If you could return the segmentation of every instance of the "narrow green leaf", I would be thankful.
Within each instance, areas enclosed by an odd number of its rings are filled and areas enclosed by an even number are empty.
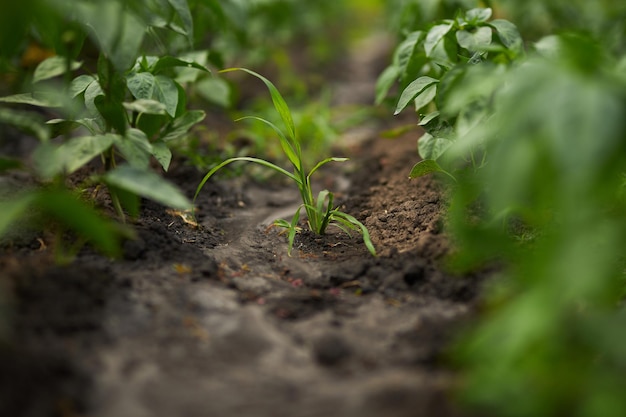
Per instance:
[[[295,241],[295,236],[298,230],[298,225],[300,214],[301,207],[298,207],[292,218],[291,222],[288,229],[289,230],[288,239],[288,256],[291,256],[291,252],[293,247],[294,239]]]
[[[250,157],[234,157],[236,158],[231,158],[224,161],[209,171],[205,176],[198,186],[194,195],[193,199],[194,203],[199,193],[207,181],[219,170],[225,166],[231,163],[239,161],[251,162],[259,164],[272,169],[286,176],[294,181],[300,185],[300,179],[293,174],[280,167],[276,165],[261,159]]]
[[[338,211],[333,211],[332,218],[342,218],[351,224],[359,228],[363,238],[364,243],[370,253],[374,256],[376,256],[376,251],[374,246],[372,242],[368,231],[366,227],[362,223],[352,216],[346,213]]]
[[[397,105],[394,115],[398,114],[419,94],[428,87],[434,84],[440,82],[433,78],[426,76],[422,76],[409,84],[402,93]]]
[[[287,129],[288,134],[287,136],[296,144],[295,126],[292,117],[292,116],[287,104],[282,96],[273,83],[263,76],[255,72],[245,68],[234,68],[223,71],[229,71],[240,70],[248,73],[258,78],[265,83],[270,93],[274,106],[281,118]]]
[[[188,199],[177,187],[154,172],[146,169],[142,169],[124,164],[105,174],[103,178],[106,183],[112,185],[173,208],[184,210],[191,209],[192,205]]]
[[[237,121],[241,120],[250,119],[260,121],[266,124],[272,128],[277,134],[279,138],[282,149],[285,154],[294,167],[299,171],[302,169],[301,165],[301,161],[285,135],[276,125],[269,121],[263,118],[255,116],[247,116],[237,119]]]
[[[348,160],[349,160],[349,158],[341,157],[329,157],[319,162],[315,165],[313,169],[312,168],[306,178],[310,178],[314,172],[324,165],[330,162],[344,162]]]
[[[69,64],[69,69],[67,58],[60,56],[53,56],[41,62],[36,68],[33,75],[33,83],[35,83],[62,75],[68,71],[73,71],[81,67],[82,62],[70,61]]]

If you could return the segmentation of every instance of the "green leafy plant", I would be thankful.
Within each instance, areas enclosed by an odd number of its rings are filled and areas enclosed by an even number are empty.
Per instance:
[[[324,165],[330,162],[345,162],[347,158],[330,157],[319,162],[311,169],[307,171],[302,162],[302,151],[296,132],[290,109],[280,93],[271,81],[256,72],[243,68],[224,70],[227,71],[242,70],[260,79],[268,88],[275,108],[285,126],[284,130],[268,120],[250,115],[242,119],[253,119],[269,125],[277,134],[283,151],[293,167],[293,172],[289,172],[283,168],[262,159],[250,157],[236,157],[227,159],[209,171],[198,186],[194,197],[194,201],[205,184],[218,170],[231,163],[239,161],[252,162],[272,169],[284,175],[294,181],[299,189],[302,205],[298,208],[290,221],[282,219],[276,220],[274,224],[288,229],[289,253],[291,253],[295,236],[299,229],[298,225],[302,208],[304,209],[307,215],[307,222],[311,231],[318,234],[324,234],[329,225],[336,225],[347,233],[353,230],[360,232],[367,248],[372,255],[376,254],[375,250],[366,227],[354,217],[341,211],[333,205],[335,196],[328,190],[320,191],[316,198],[313,194],[311,180],[311,175]]]
[[[427,132],[418,140],[418,152],[423,160],[414,166],[409,176],[413,178],[433,172],[442,172],[454,179],[453,175],[441,166],[440,162],[446,151],[454,142],[465,135],[491,112],[493,90],[488,89],[492,84],[484,82],[482,71],[486,67],[490,77],[497,76],[498,72],[494,67],[501,70],[523,55],[521,36],[513,23],[501,19],[491,20],[492,8],[476,8],[463,13],[459,12],[455,19],[444,19],[431,24],[428,29],[411,32],[395,50],[392,64],[380,75],[376,88],[376,102],[381,104],[395,83],[399,81],[401,94],[395,107],[396,115],[412,104],[420,117],[419,124]],[[471,100],[463,106],[450,105],[450,94],[460,83],[472,83],[475,87],[471,92]],[[471,155],[470,161],[475,168],[483,166],[485,154],[478,151]]]

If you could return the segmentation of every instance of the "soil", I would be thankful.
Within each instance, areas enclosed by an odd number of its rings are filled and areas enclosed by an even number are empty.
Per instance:
[[[135,225],[138,237],[125,243],[123,259],[112,260],[84,248],[70,265],[55,265],[46,239],[4,249],[0,254],[0,305],[2,309],[0,367],[0,408],[2,415],[25,416],[169,417],[173,416],[340,417],[464,416],[450,395],[459,378],[445,360],[447,350],[461,326],[471,318],[480,290],[481,276],[452,276],[444,267],[445,256],[451,249],[445,230],[445,201],[443,189],[434,177],[409,180],[406,175],[416,160],[417,127],[394,139],[383,139],[380,132],[397,125],[398,121],[373,122],[347,133],[342,144],[352,161],[326,170],[317,186],[334,190],[342,209],[367,225],[379,256],[370,256],[359,235],[350,236],[333,228],[323,237],[305,231],[297,236],[292,256],[287,255],[286,236],[268,225],[277,217],[288,218],[298,204],[296,188],[277,182],[258,183],[244,177],[208,182],[197,204],[199,227],[194,227],[177,213],[147,200]],[[203,173],[178,162],[167,176],[191,196]],[[353,102],[370,102],[376,68],[353,78],[363,95],[351,98]],[[362,87],[369,80],[370,91]]]

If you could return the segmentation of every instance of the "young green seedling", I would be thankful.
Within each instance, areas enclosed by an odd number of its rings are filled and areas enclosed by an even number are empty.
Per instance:
[[[225,160],[208,172],[198,186],[194,198],[194,202],[206,182],[221,168],[231,163],[239,161],[253,162],[272,169],[286,176],[295,182],[298,187],[302,201],[291,220],[278,219],[273,224],[282,227],[288,230],[289,255],[291,252],[295,236],[299,229],[298,224],[302,207],[307,215],[308,226],[312,232],[320,235],[324,234],[329,225],[335,225],[350,235],[350,230],[355,230],[361,233],[365,244],[370,253],[375,256],[376,252],[366,227],[354,217],[339,210],[333,206],[334,196],[329,190],[322,190],[315,199],[312,192],[311,179],[312,174],[328,162],[345,162],[347,158],[330,157],[319,162],[307,173],[302,162],[302,151],[296,136],[295,126],[289,109],[284,99],[272,82],[256,72],[243,68],[232,68],[221,72],[240,70],[249,73],[264,82],[270,93],[272,101],[285,126],[285,131],[269,121],[260,117],[248,116],[240,119],[252,119],[260,121],[270,126],[277,134],[282,148],[293,167],[292,173],[270,162],[255,157],[236,157]]]

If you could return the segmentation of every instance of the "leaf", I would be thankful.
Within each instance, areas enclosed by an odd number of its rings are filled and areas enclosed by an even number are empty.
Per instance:
[[[82,62],[70,61],[66,58],[61,56],[53,56],[41,62],[34,71],[32,83],[35,83],[61,75],[68,71],[74,71],[82,66]]]
[[[222,107],[227,108],[231,106],[231,89],[229,84],[223,79],[215,77],[208,77],[203,79],[196,84],[196,88],[199,95],[211,103],[216,104]]]
[[[197,63],[198,62],[189,61],[174,57],[170,56],[166,56],[160,58],[153,67],[151,73],[155,74],[166,69],[178,67],[191,68],[205,72],[210,72],[206,67]]]
[[[21,161],[17,159],[0,156],[0,173],[3,173],[5,171],[14,169],[18,169],[23,167],[23,165]]]
[[[59,147],[56,153],[61,156],[66,173],[72,173],[89,162],[95,157],[108,150],[119,137],[118,135],[110,134],[104,135],[100,135],[77,137],[70,139]]]
[[[307,177],[308,178],[310,178],[314,172],[324,165],[330,162],[344,162],[349,160],[349,158],[341,157],[331,157],[323,160],[319,162],[315,165],[313,169],[311,169]]]
[[[155,78],[154,93],[152,98],[164,104],[167,112],[172,117],[176,117],[176,111],[178,103],[178,89],[175,82],[171,78],[161,75],[157,75]]]
[[[156,80],[154,75],[148,72],[140,72],[138,73],[133,73],[127,76],[126,79],[127,86],[128,88],[136,99],[153,99],[154,92],[155,90]]]
[[[424,126],[431,122],[433,120],[439,117],[440,113],[439,111],[434,111],[425,116],[420,118],[418,125],[420,126]]]
[[[51,119],[46,122],[46,125],[50,126],[51,130],[50,135],[52,138],[67,134],[71,132],[81,126],[81,124],[73,120],[57,119]]]
[[[280,93],[271,81],[259,74],[246,68],[232,68],[224,71],[242,70],[258,78],[264,82],[270,93],[274,106],[281,118],[287,129],[288,136],[297,146],[295,131],[295,127],[291,113],[286,102]]]
[[[437,83],[436,83],[429,86],[425,89],[415,98],[414,102],[415,108],[417,112],[429,104],[433,100],[437,93]]]
[[[109,256],[119,256],[121,252],[121,248],[120,241],[122,236],[130,234],[111,221],[102,218],[96,211],[79,200],[69,192],[64,190],[49,190],[36,192],[36,200],[34,203],[48,215],[58,220],[64,225],[86,239],[98,249]]]
[[[360,229],[363,239],[365,245],[370,253],[374,256],[376,256],[376,251],[374,246],[372,242],[368,231],[366,227],[362,223],[352,216],[348,214],[338,211],[333,211],[332,215],[334,219],[335,218],[345,219],[346,221]]]
[[[522,38],[516,26],[512,23],[506,20],[501,19],[497,19],[487,23],[496,30],[498,37],[504,46],[512,50],[521,50],[523,43]]]
[[[6,108],[0,108],[0,121],[4,124],[11,125],[29,133],[34,135],[38,139],[43,142],[47,141],[51,136],[50,130],[47,127],[43,122],[41,115],[35,112],[17,110]]]
[[[448,139],[439,137],[435,137],[428,133],[424,133],[418,141],[418,149],[420,157],[424,159],[431,159],[436,160],[451,146],[452,142]]]
[[[72,80],[69,90],[70,96],[74,98],[83,93],[87,88],[90,84],[96,80],[96,78],[90,75],[80,75]]]
[[[102,89],[98,80],[94,79],[94,81],[89,84],[85,90],[84,98],[85,106],[89,113],[93,116],[101,116],[95,104],[95,98],[99,96],[104,95],[104,91]]]
[[[413,166],[409,175],[409,178],[414,179],[431,173],[438,172],[443,173],[447,175],[456,181],[456,179],[449,173],[439,166],[439,164],[434,160],[430,159],[426,159],[419,162]]]
[[[159,163],[163,167],[164,171],[168,171],[169,167],[172,157],[172,153],[165,142],[161,140],[152,143],[152,154]]]
[[[132,102],[127,102],[123,103],[124,108],[127,110],[139,113],[149,114],[160,115],[166,114],[166,108],[164,104],[158,101],[146,99],[140,99]]]
[[[299,171],[302,169],[301,165],[301,161],[285,135],[276,125],[269,121],[263,118],[255,116],[246,116],[236,120],[238,121],[240,120],[251,119],[263,122],[272,128],[277,134],[279,138],[280,143],[284,153],[295,168]]]
[[[187,35],[190,46],[193,42],[193,21],[191,13],[188,4],[187,0],[168,0],[169,3],[175,10],[180,17],[183,24],[184,32],[183,34]]]
[[[439,81],[433,78],[426,76],[422,76],[409,84],[402,93],[396,108],[394,115],[398,114],[419,94],[428,87],[435,83],[438,83]]]
[[[473,52],[485,50],[486,48],[490,46],[492,39],[492,28],[484,26],[479,28],[472,32],[465,30],[460,30],[456,32],[456,39],[461,47]]]
[[[400,74],[400,69],[396,66],[390,66],[385,69],[377,79],[375,89],[376,93],[375,104],[377,105],[381,104],[388,93],[391,87],[395,82],[398,78]]]
[[[152,154],[152,147],[145,134],[141,131],[137,129],[131,128],[126,133],[124,137],[115,137],[115,145],[117,149],[119,149],[122,155],[131,166],[146,169],[149,167],[150,158]]]
[[[94,98],[94,103],[99,113],[109,125],[122,135],[127,131],[128,123],[127,114],[122,103],[116,101],[110,97],[102,95],[100,95]]]
[[[41,107],[48,107],[53,108],[62,107],[63,103],[58,95],[50,93],[39,93],[24,93],[12,95],[0,98],[0,102],[18,104],[26,104]]]
[[[157,174],[149,170],[139,168],[124,164],[111,171],[104,175],[103,179],[106,183],[131,192],[138,195],[155,201],[169,207],[184,210],[192,209],[192,204],[184,194],[175,186]]]
[[[190,128],[204,119],[206,115],[204,111],[200,110],[192,110],[175,119],[167,130],[161,138],[164,142],[168,142],[172,140],[178,139],[187,134]]]
[[[442,24],[436,25],[431,28],[428,33],[424,44],[424,48],[427,56],[431,56],[436,47],[440,44],[441,40],[449,33],[453,26],[453,23]]]
[[[8,231],[11,226],[15,225],[27,211],[27,210],[32,204],[35,198],[34,192],[20,195],[19,197],[14,197],[6,201],[0,199],[0,238]]]
[[[468,10],[465,16],[465,20],[469,23],[474,24],[484,22],[490,19],[492,15],[492,8],[473,8],[475,9]]]

